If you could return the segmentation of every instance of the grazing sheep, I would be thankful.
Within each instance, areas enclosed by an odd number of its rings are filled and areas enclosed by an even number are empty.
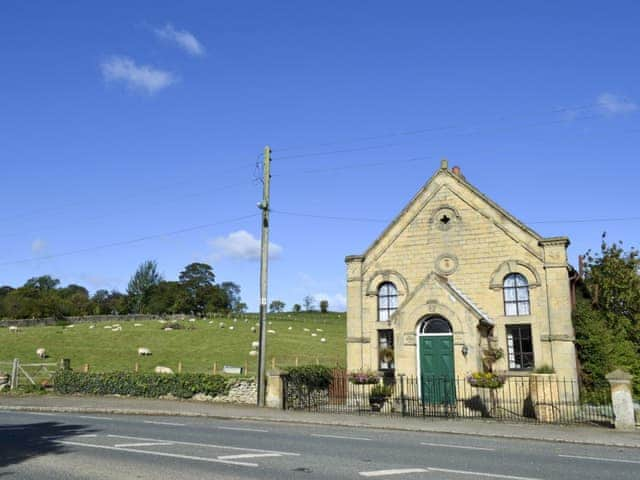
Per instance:
[[[158,320],[158,322],[162,324],[166,324],[168,322],[165,320]]]
[[[162,329],[165,331],[173,331],[173,328],[171,327],[166,327]]]
[[[173,370],[171,368],[163,366],[157,366],[154,368],[154,372],[160,374],[174,374]]]
[[[312,337],[316,337],[317,335],[317,333],[312,333],[311,335]]]
[[[229,330],[234,330],[235,328],[233,325],[229,327]]]
[[[251,345],[253,349],[257,349],[259,346],[259,341],[253,341]]]
[[[122,327],[116,327],[112,328],[112,330],[113,332],[117,332],[122,331]]]
[[[139,327],[143,326],[142,324],[138,323],[134,323],[134,327]]]
[[[271,334],[276,334],[276,332],[277,331],[273,330],[270,329],[266,331]]]
[[[74,328],[75,326],[74,324],[69,324],[71,325],[68,325],[64,328]]]
[[[252,356],[257,356],[258,354],[259,353],[255,350],[253,350],[249,352],[249,355]]]
[[[316,331],[319,332],[323,332],[323,330],[318,328],[316,328]]]
[[[256,328],[254,325],[252,328],[251,326],[251,331],[255,333],[256,332]]]
[[[196,319],[195,318],[191,318],[190,317],[189,322],[196,322]]]
[[[212,319],[211,321],[208,322],[208,324],[213,324],[214,323]]]
[[[106,329],[110,329],[113,328],[109,325],[107,325],[102,328]]]
[[[326,343],[326,338],[321,338],[320,341],[322,343]]]
[[[137,351],[139,356],[148,356],[152,355],[152,353],[150,349],[145,347],[139,347]]]
[[[94,329],[95,327],[95,325],[91,325],[90,324],[89,329]]]
[[[292,330],[292,326],[289,326],[288,329],[290,332]]]
[[[271,327],[272,323],[270,320],[268,323]]]
[[[225,326],[224,322],[220,322],[219,324],[219,328],[225,328]]]
[[[18,331],[18,327],[16,326],[10,326],[8,327],[10,332],[12,332],[16,333]]]
[[[233,318],[233,322],[236,323],[237,323],[237,319],[235,318]]]
[[[307,328],[303,328],[303,329],[305,332],[309,332],[311,330]]]
[[[45,348],[39,348],[36,350],[36,354],[39,358],[44,359],[47,357],[46,351]]]

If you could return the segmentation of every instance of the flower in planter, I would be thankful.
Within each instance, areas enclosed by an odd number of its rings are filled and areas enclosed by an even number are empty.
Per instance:
[[[379,383],[379,377],[377,373],[373,372],[351,372],[349,375],[349,380],[351,383],[360,385],[375,384]]]
[[[492,372],[476,372],[471,374],[467,377],[467,381],[471,386],[481,388],[487,388],[494,389],[501,388],[504,384],[507,378],[503,375],[498,375]]]

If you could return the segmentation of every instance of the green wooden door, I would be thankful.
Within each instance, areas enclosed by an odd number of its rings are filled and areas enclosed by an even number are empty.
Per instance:
[[[424,403],[433,404],[453,404],[456,398],[453,353],[453,336],[420,336],[420,357],[421,385],[422,399]]]

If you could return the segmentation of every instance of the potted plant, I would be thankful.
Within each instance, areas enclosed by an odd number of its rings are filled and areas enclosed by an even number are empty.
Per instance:
[[[390,386],[380,385],[375,385],[371,390],[369,397],[369,403],[372,411],[379,412],[382,408],[386,402],[388,398],[392,396],[392,389]]]
[[[379,354],[380,360],[386,363],[390,363],[393,362],[394,358],[394,353],[393,349],[386,347],[387,348],[382,348],[379,352]]]

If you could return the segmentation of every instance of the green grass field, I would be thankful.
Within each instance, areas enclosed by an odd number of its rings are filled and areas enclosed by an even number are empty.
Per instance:
[[[157,320],[137,321],[141,326],[134,326],[134,321],[119,322],[123,331],[113,331],[104,327],[112,324],[98,323],[79,323],[72,326],[32,327],[20,328],[18,332],[12,332],[7,328],[0,328],[0,361],[6,362],[18,357],[24,364],[42,362],[35,353],[37,348],[45,348],[48,356],[46,362],[55,362],[62,358],[69,358],[73,369],[79,370],[84,364],[89,364],[91,372],[117,371],[132,371],[137,361],[141,371],[152,371],[158,364],[177,370],[180,361],[184,372],[212,372],[215,363],[219,373],[224,365],[248,367],[248,374],[255,374],[257,367],[257,356],[249,356],[252,342],[258,340],[258,329],[251,331],[258,321],[257,314],[245,314],[227,318],[213,318],[179,321],[184,329],[163,332],[164,325]],[[269,329],[277,333],[267,333],[267,362],[280,367],[294,365],[297,360],[300,365],[318,362],[325,365],[344,365],[346,352],[345,342],[346,322],[344,313],[303,313],[268,314]],[[137,347],[148,347],[153,355],[142,357],[137,355]],[[0,365],[0,370],[9,370],[5,365]],[[224,322],[226,328],[220,328],[220,322]]]

